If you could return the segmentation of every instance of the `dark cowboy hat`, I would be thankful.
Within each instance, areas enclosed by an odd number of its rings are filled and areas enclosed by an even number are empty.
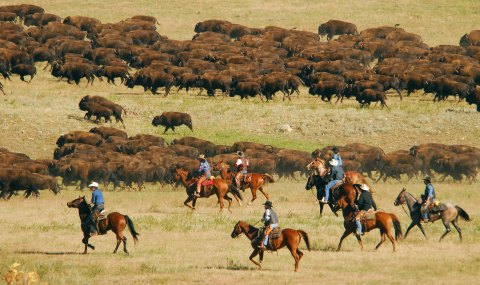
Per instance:
[[[430,176],[426,176],[423,180],[425,180],[429,182],[431,182],[431,177]]]
[[[268,207],[273,207],[273,205],[271,201],[267,200],[263,205],[270,206]]]
[[[337,147],[335,145],[332,149],[332,151],[337,152],[339,151]]]
[[[244,152],[242,151],[237,151],[237,155],[240,157],[244,157]]]

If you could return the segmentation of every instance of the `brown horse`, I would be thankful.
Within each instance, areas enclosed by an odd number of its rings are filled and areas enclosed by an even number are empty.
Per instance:
[[[200,194],[200,198],[208,198],[214,194],[217,196],[218,202],[220,205],[220,211],[222,211],[224,207],[224,199],[228,201],[228,211],[231,212],[230,207],[231,209],[232,199],[226,194],[231,192],[238,201],[238,199],[242,200],[243,199],[240,193],[233,187],[230,187],[225,179],[218,179],[213,179],[213,184],[209,191],[203,191],[203,188]],[[196,205],[197,197],[193,196],[196,190],[198,178],[194,178],[190,176],[188,171],[180,168],[174,167],[172,171],[173,177],[175,181],[181,181],[186,188],[186,190],[188,197],[184,202],[184,205],[194,210]],[[188,203],[192,202],[191,207]]]
[[[273,240],[274,250],[275,251],[284,247],[285,245],[289,249],[295,261],[295,271],[298,271],[299,263],[303,255],[303,252],[299,250],[299,246],[302,238],[302,236],[305,241],[308,250],[310,251],[310,247],[309,238],[307,233],[301,230],[297,230],[288,228],[282,230],[279,238]],[[243,221],[240,221],[235,225],[231,235],[232,238],[236,238],[243,233],[248,239],[252,241],[251,244],[254,250],[250,256],[249,259],[261,269],[261,262],[262,264],[264,252],[258,248],[259,242],[262,242],[260,235],[261,231],[257,228]],[[259,262],[256,262],[253,258],[259,254]]]
[[[250,173],[251,177],[251,181],[247,183],[244,182],[244,188],[250,188],[252,195],[252,200],[246,205],[249,206],[253,203],[253,201],[257,199],[257,189],[264,195],[267,200],[269,200],[269,195],[264,191],[263,186],[267,183],[271,183],[275,182],[273,177],[269,174],[265,173],[266,174]],[[221,177],[230,183],[234,184],[235,173],[230,170],[230,165],[222,161],[221,161],[214,165],[214,170],[220,171]],[[234,185],[232,188],[236,188]]]
[[[396,240],[401,239],[402,237],[402,232],[400,222],[394,213],[376,212],[374,218],[363,223],[364,232],[368,232],[376,228],[380,229],[381,240],[376,246],[375,251],[379,248],[382,243],[386,240],[386,235],[392,243],[394,253],[396,250]],[[355,215],[355,208],[348,203],[345,197],[340,197],[337,201],[337,205],[342,211],[344,219],[344,225],[345,231],[340,239],[337,251],[340,250],[342,242],[347,236],[356,231],[356,227],[354,219]],[[356,237],[361,247],[363,251],[363,244],[360,236],[356,235]],[[395,231],[395,237],[393,236],[392,227]]]
[[[139,233],[135,229],[134,225],[131,219],[126,215],[121,214],[117,212],[113,212],[107,215],[106,219],[99,221],[98,226],[99,230],[99,234],[103,235],[104,234],[111,230],[116,234],[117,243],[113,253],[116,253],[121,242],[123,242],[125,253],[129,254],[127,247],[127,238],[122,234],[126,226],[127,226],[134,240],[135,245],[138,241]],[[70,208],[78,208],[81,222],[81,226],[84,236],[82,242],[86,245],[83,254],[87,254],[87,246],[94,250],[96,250],[94,246],[88,243],[90,236],[90,217],[92,214],[90,207],[83,196],[69,202],[66,204]]]

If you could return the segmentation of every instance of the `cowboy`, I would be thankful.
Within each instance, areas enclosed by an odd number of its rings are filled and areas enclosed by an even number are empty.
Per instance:
[[[91,182],[88,186],[92,192],[92,195],[91,202],[93,205],[92,209],[92,213],[90,216],[90,222],[91,227],[90,234],[92,236],[98,233],[98,218],[100,214],[104,209],[104,197],[102,191],[97,187],[99,186],[97,182]]]
[[[333,159],[337,160],[339,166],[343,166],[343,164],[342,159],[340,155],[339,150],[335,145],[332,149],[333,153],[334,151],[333,158]]]
[[[338,161],[334,159],[333,159],[329,161],[330,166],[331,165],[330,169],[330,173],[329,178],[330,176],[330,182],[326,184],[325,191],[325,195],[320,202],[324,203],[328,203],[330,194],[330,189],[339,182],[343,180],[345,173],[342,167],[338,165]]]
[[[364,234],[362,230],[361,220],[365,215],[377,210],[377,207],[375,202],[369,190],[369,188],[366,184],[362,184],[360,188],[362,191],[358,199],[358,210],[356,213],[355,218],[356,228],[357,226],[356,233],[358,235],[362,235]]]
[[[424,223],[429,221],[429,206],[433,204],[435,202],[436,196],[434,188],[432,184],[431,183],[431,178],[427,175],[424,179],[424,183],[426,186],[425,190],[423,195],[421,195],[421,211]]]
[[[200,197],[201,186],[203,182],[210,178],[211,175],[209,163],[206,161],[205,156],[204,154],[200,154],[197,158],[200,162],[199,166],[197,171],[201,174],[200,175],[197,182],[197,186],[196,191],[194,194],[195,197]]]
[[[259,246],[260,251],[261,250],[265,250],[267,245],[268,245],[268,238],[273,229],[277,227],[279,222],[278,217],[276,213],[273,209],[273,205],[271,201],[267,200],[263,205],[264,205],[265,211],[263,215],[262,221],[264,225],[263,237]]]
[[[242,179],[247,173],[247,168],[249,165],[249,161],[245,157],[244,152],[240,151],[237,152],[238,158],[235,164],[235,165],[237,169],[237,172],[235,176],[235,180],[237,187],[238,191],[240,189],[241,184],[243,187]]]

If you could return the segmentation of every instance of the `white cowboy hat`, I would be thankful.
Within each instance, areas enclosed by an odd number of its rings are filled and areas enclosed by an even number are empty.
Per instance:
[[[369,188],[366,184],[362,184],[360,188],[362,190],[367,191],[371,190]]]
[[[335,159],[331,159],[329,162],[330,165],[334,166],[338,166],[338,161]]]
[[[91,182],[88,186],[89,188],[94,187],[98,188],[99,184],[96,182]]]

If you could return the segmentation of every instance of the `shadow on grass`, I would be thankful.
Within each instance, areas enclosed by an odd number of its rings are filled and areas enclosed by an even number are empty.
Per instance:
[[[16,251],[13,253],[20,254],[30,254],[47,255],[80,255],[83,253],[73,252],[56,252],[38,251]]]

